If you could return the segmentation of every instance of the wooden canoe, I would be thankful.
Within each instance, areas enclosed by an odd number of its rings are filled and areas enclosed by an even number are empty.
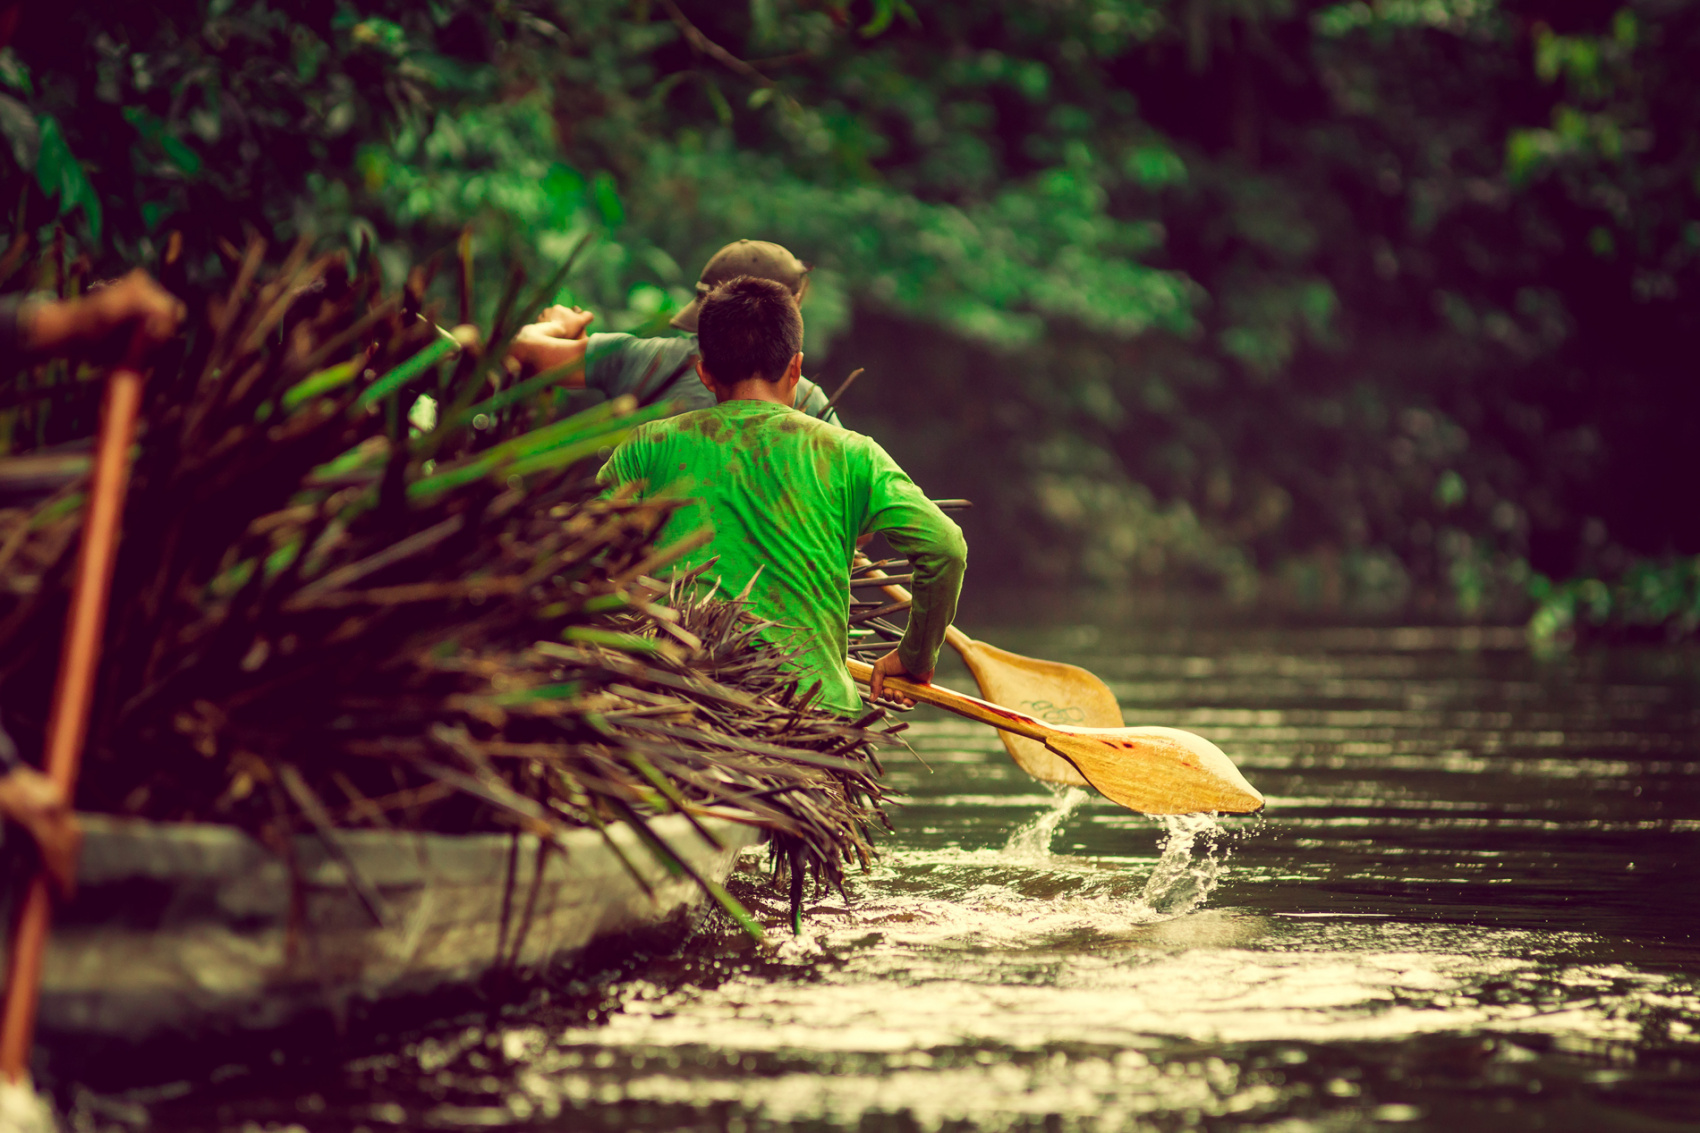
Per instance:
[[[537,971],[566,966],[593,944],[681,919],[703,896],[692,882],[661,867],[624,825],[611,835],[651,889],[647,894],[595,830],[574,831],[540,857],[535,835],[454,835],[344,830],[338,844],[362,880],[366,901],[348,884],[342,867],[315,837],[298,836],[293,847],[302,881],[298,922],[292,929],[292,882],[286,863],[246,834],[227,825],[158,823],[88,815],[76,897],[57,911],[43,976],[38,1032],[49,1047],[203,1040],[280,1029],[308,1016],[346,1018],[349,1009],[469,987],[503,969]],[[678,815],[654,820],[651,826],[703,876],[724,881],[740,851],[760,839],[760,829],[716,818],[703,821],[722,846],[712,847]],[[381,925],[365,907],[375,897]]]

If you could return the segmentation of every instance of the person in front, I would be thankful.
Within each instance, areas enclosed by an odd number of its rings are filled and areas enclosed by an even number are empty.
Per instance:
[[[889,676],[929,682],[946,628],[953,620],[967,560],[961,529],[938,509],[879,445],[869,438],[792,408],[802,367],[803,320],[790,290],[775,281],[745,276],[721,282],[699,300],[697,377],[716,404],[642,425],[616,449],[597,477],[606,486],[640,482],[642,492],[689,498],[659,536],[663,547],[707,525],[713,538],[683,560],[690,566],[714,559],[707,573],[730,595],[749,589],[748,606],[757,619],[773,623],[763,636],[789,653],[802,690],[819,686],[818,706],[852,717],[865,709],[846,666],[850,563],[858,537],[879,531],[912,563],[914,599],[906,632],[896,648],[873,665],[872,694],[878,700]]]
[[[585,333],[595,316],[576,307],[555,306],[543,311],[536,322],[521,329],[510,348],[509,356],[530,370],[546,370],[584,361],[560,380],[565,389],[588,388],[611,398],[631,393],[642,405],[668,399],[679,413],[713,405],[712,393],[700,387],[693,368],[697,353],[698,316],[704,297],[718,284],[739,276],[752,276],[781,283],[800,305],[807,294],[810,268],[780,244],[744,239],[722,247],[703,267],[693,301],[672,318],[670,326],[685,333],[679,336],[640,338],[625,333]],[[807,378],[798,380],[794,407],[835,424],[841,423],[825,392]]]

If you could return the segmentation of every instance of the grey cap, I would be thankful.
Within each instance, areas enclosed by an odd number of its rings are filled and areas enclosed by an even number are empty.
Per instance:
[[[741,276],[751,276],[777,282],[788,288],[799,301],[806,287],[810,266],[799,260],[787,249],[775,243],[745,239],[736,241],[720,249],[705,265],[696,286],[696,297],[669,322],[673,327],[695,333],[698,325],[698,316],[703,299],[716,285]]]

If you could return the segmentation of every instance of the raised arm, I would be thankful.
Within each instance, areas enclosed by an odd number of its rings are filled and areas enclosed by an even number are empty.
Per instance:
[[[895,463],[875,445],[877,456],[884,459],[874,474],[866,532],[883,531],[893,548],[911,561],[913,598],[907,629],[897,648],[875,663],[871,692],[876,699],[882,694],[885,676],[904,676],[919,683],[930,683],[947,627],[953,622],[966,567],[966,544],[959,527],[937,508]]]
[[[589,339],[584,331],[595,316],[576,307],[554,306],[544,311],[537,321],[522,328],[516,336],[509,350],[509,356],[529,369],[539,372],[570,365],[574,367],[560,379],[560,385],[574,389],[584,388],[586,381],[584,359]]]

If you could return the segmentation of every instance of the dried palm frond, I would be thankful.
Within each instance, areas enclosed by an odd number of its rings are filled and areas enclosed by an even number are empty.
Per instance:
[[[184,337],[156,362],[148,385],[78,805],[89,810],[238,823],[276,846],[290,832],[317,832],[334,854],[337,827],[400,825],[449,832],[520,827],[548,835],[565,825],[632,824],[659,856],[683,864],[646,821],[667,811],[752,823],[770,831],[798,886],[804,871],[838,884],[844,861],[866,861],[882,795],[873,746],[889,740],[875,713],[856,723],[813,709],[735,602],[674,600],[664,579],[688,543],[658,552],[654,540],[678,504],[597,492],[595,458],[654,412],[621,400],[562,417],[550,400],[556,374],[514,386],[501,363],[514,312],[535,309],[512,286],[489,333],[443,332],[416,313],[423,277],[399,297],[382,297],[373,272],[297,251],[273,268],[257,243],[233,264],[230,288],[203,300]],[[0,381],[0,535],[0,713],[24,750],[39,749],[81,513],[79,443],[90,433],[97,373],[54,362]],[[749,919],[709,878],[700,883],[747,924]]]

